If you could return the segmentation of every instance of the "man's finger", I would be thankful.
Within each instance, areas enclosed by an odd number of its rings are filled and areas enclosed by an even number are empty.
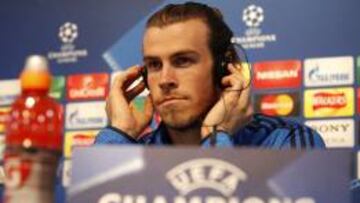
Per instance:
[[[127,93],[125,93],[127,101],[130,102],[132,100],[144,90],[145,88],[146,87],[144,82],[142,80],[141,82],[131,89],[125,92]]]
[[[244,87],[246,87],[250,86],[250,82],[251,82],[250,78],[251,76],[250,65],[246,63],[241,63],[243,64],[229,64],[228,67],[228,71],[233,75],[234,75],[239,78],[239,80],[243,81],[244,85],[245,83]]]
[[[150,123],[153,113],[153,105],[150,96],[147,96],[145,99],[144,109],[143,111],[139,111],[135,106],[134,107],[132,102],[133,109],[132,107],[132,110],[133,114],[137,122],[138,127],[140,127],[140,132],[137,133],[139,133],[143,131]]]
[[[151,118],[152,118],[154,112],[153,108],[154,110],[152,99],[150,95],[148,95],[145,100],[144,110],[144,114],[145,120],[150,120],[148,121],[149,123]]]
[[[240,74],[241,76],[241,71],[242,67],[240,65],[238,66],[233,65],[235,64],[229,63],[227,67],[228,71],[232,74]]]
[[[122,72],[121,72],[115,77],[113,86],[116,87],[113,89],[117,89],[123,91],[127,89],[132,83],[133,82],[139,77],[141,73],[141,69],[139,65],[135,65]]]
[[[225,91],[231,91],[242,90],[243,85],[242,83],[243,81],[241,79],[234,75],[229,75],[224,77],[223,77],[221,81],[222,84],[225,88],[226,86]]]
[[[241,110],[242,111],[248,108],[251,108],[251,103],[250,92],[250,88],[248,87],[249,88],[245,88],[242,90],[237,102],[238,103],[237,108]]]
[[[128,74],[128,78],[124,83],[122,88],[124,89],[122,90],[128,90],[134,82],[135,84],[137,79],[138,80],[141,76],[141,68],[138,68],[136,73],[132,72],[131,72],[129,76]]]

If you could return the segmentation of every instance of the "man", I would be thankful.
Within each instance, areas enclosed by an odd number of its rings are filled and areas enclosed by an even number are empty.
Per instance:
[[[245,77],[243,68],[239,64],[234,48],[231,44],[232,32],[223,20],[221,14],[218,10],[203,4],[190,2],[185,4],[173,5],[168,5],[151,16],[147,22],[143,40],[143,57],[144,67],[138,66],[131,67],[116,77],[107,101],[107,114],[111,124],[99,132],[95,143],[122,144],[139,143],[143,144],[164,145],[240,146],[252,146],[275,149],[292,148],[319,148],[324,147],[324,143],[318,134],[306,126],[279,118],[257,114],[253,115],[249,97],[248,79]],[[146,86],[151,94],[145,99],[145,108],[144,112],[139,112],[132,106],[131,102],[134,97],[143,91]],[[141,132],[146,128],[155,110],[160,116],[162,121],[159,127],[152,133],[139,137]],[[145,80],[129,90],[129,86],[143,74]]]

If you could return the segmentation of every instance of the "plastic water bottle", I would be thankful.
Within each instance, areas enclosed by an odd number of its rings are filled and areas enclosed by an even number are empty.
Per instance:
[[[24,69],[20,76],[21,89],[22,89],[21,95],[12,104],[10,113],[8,116],[6,124],[6,148],[4,157],[5,179],[5,187],[4,202],[9,203],[43,203],[54,202],[54,191],[57,167],[62,151],[63,117],[63,111],[61,105],[47,95],[51,84],[51,75],[48,69],[48,63],[45,57],[34,55],[27,58]]]

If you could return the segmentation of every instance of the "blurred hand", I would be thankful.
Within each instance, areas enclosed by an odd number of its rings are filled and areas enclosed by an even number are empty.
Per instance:
[[[202,139],[206,138],[213,130],[213,126],[216,126],[216,130],[226,131],[230,135],[234,134],[237,130],[246,124],[249,120],[253,112],[250,100],[250,96],[249,77],[245,77],[247,75],[240,65],[237,67],[230,63],[228,67],[230,74],[222,78],[222,85],[227,88],[222,89],[221,97],[219,100],[208,113],[203,122],[201,130]]]
[[[106,106],[106,110],[108,118],[111,126],[121,130],[129,135],[135,139],[137,139],[140,134],[149,124],[151,120],[153,112],[153,105],[150,96],[148,95],[145,100],[145,106],[144,111],[139,112],[131,101],[145,89],[145,85],[142,80],[139,84],[130,89],[129,88],[134,81],[141,77],[141,66],[132,66],[123,72],[119,73],[116,77],[110,90],[109,95],[107,99]]]

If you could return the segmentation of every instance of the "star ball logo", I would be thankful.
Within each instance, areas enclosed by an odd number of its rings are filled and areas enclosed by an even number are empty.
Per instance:
[[[260,6],[253,4],[252,4],[248,6],[242,11],[242,15],[241,17],[242,23],[244,23],[247,28],[245,31],[243,36],[237,36],[232,38],[232,43],[239,44],[240,44],[246,49],[260,49],[265,48],[266,44],[272,42],[276,42],[277,38],[276,34],[271,34],[263,33],[261,27],[261,26],[265,21],[265,10]]]
[[[73,41],[77,38],[79,34],[78,31],[78,27],[75,23],[67,22],[66,23],[62,25],[59,29],[59,33],[58,35],[60,39],[63,43],[73,43]]]
[[[166,177],[175,189],[182,195],[186,195],[193,191],[201,189],[211,189],[215,190],[219,192],[224,196],[228,196],[232,195],[237,188],[239,182],[246,181],[247,177],[246,173],[237,167],[233,165],[222,160],[205,158],[203,159],[192,160],[181,164],[170,170],[166,175]]]
[[[251,5],[244,9],[242,18],[245,23],[248,27],[259,27],[260,25],[264,20],[264,10],[260,7],[255,5]]]
[[[78,40],[79,36],[79,27],[76,23],[70,22],[65,22],[65,23],[61,25],[58,29],[58,33],[57,35],[62,43],[62,45],[60,49],[60,51],[52,51],[48,52],[48,59],[51,60],[56,60],[56,62],[60,64],[67,63],[77,63],[80,58],[84,58],[88,56],[88,50],[86,49],[77,49],[74,43],[77,38]]]

